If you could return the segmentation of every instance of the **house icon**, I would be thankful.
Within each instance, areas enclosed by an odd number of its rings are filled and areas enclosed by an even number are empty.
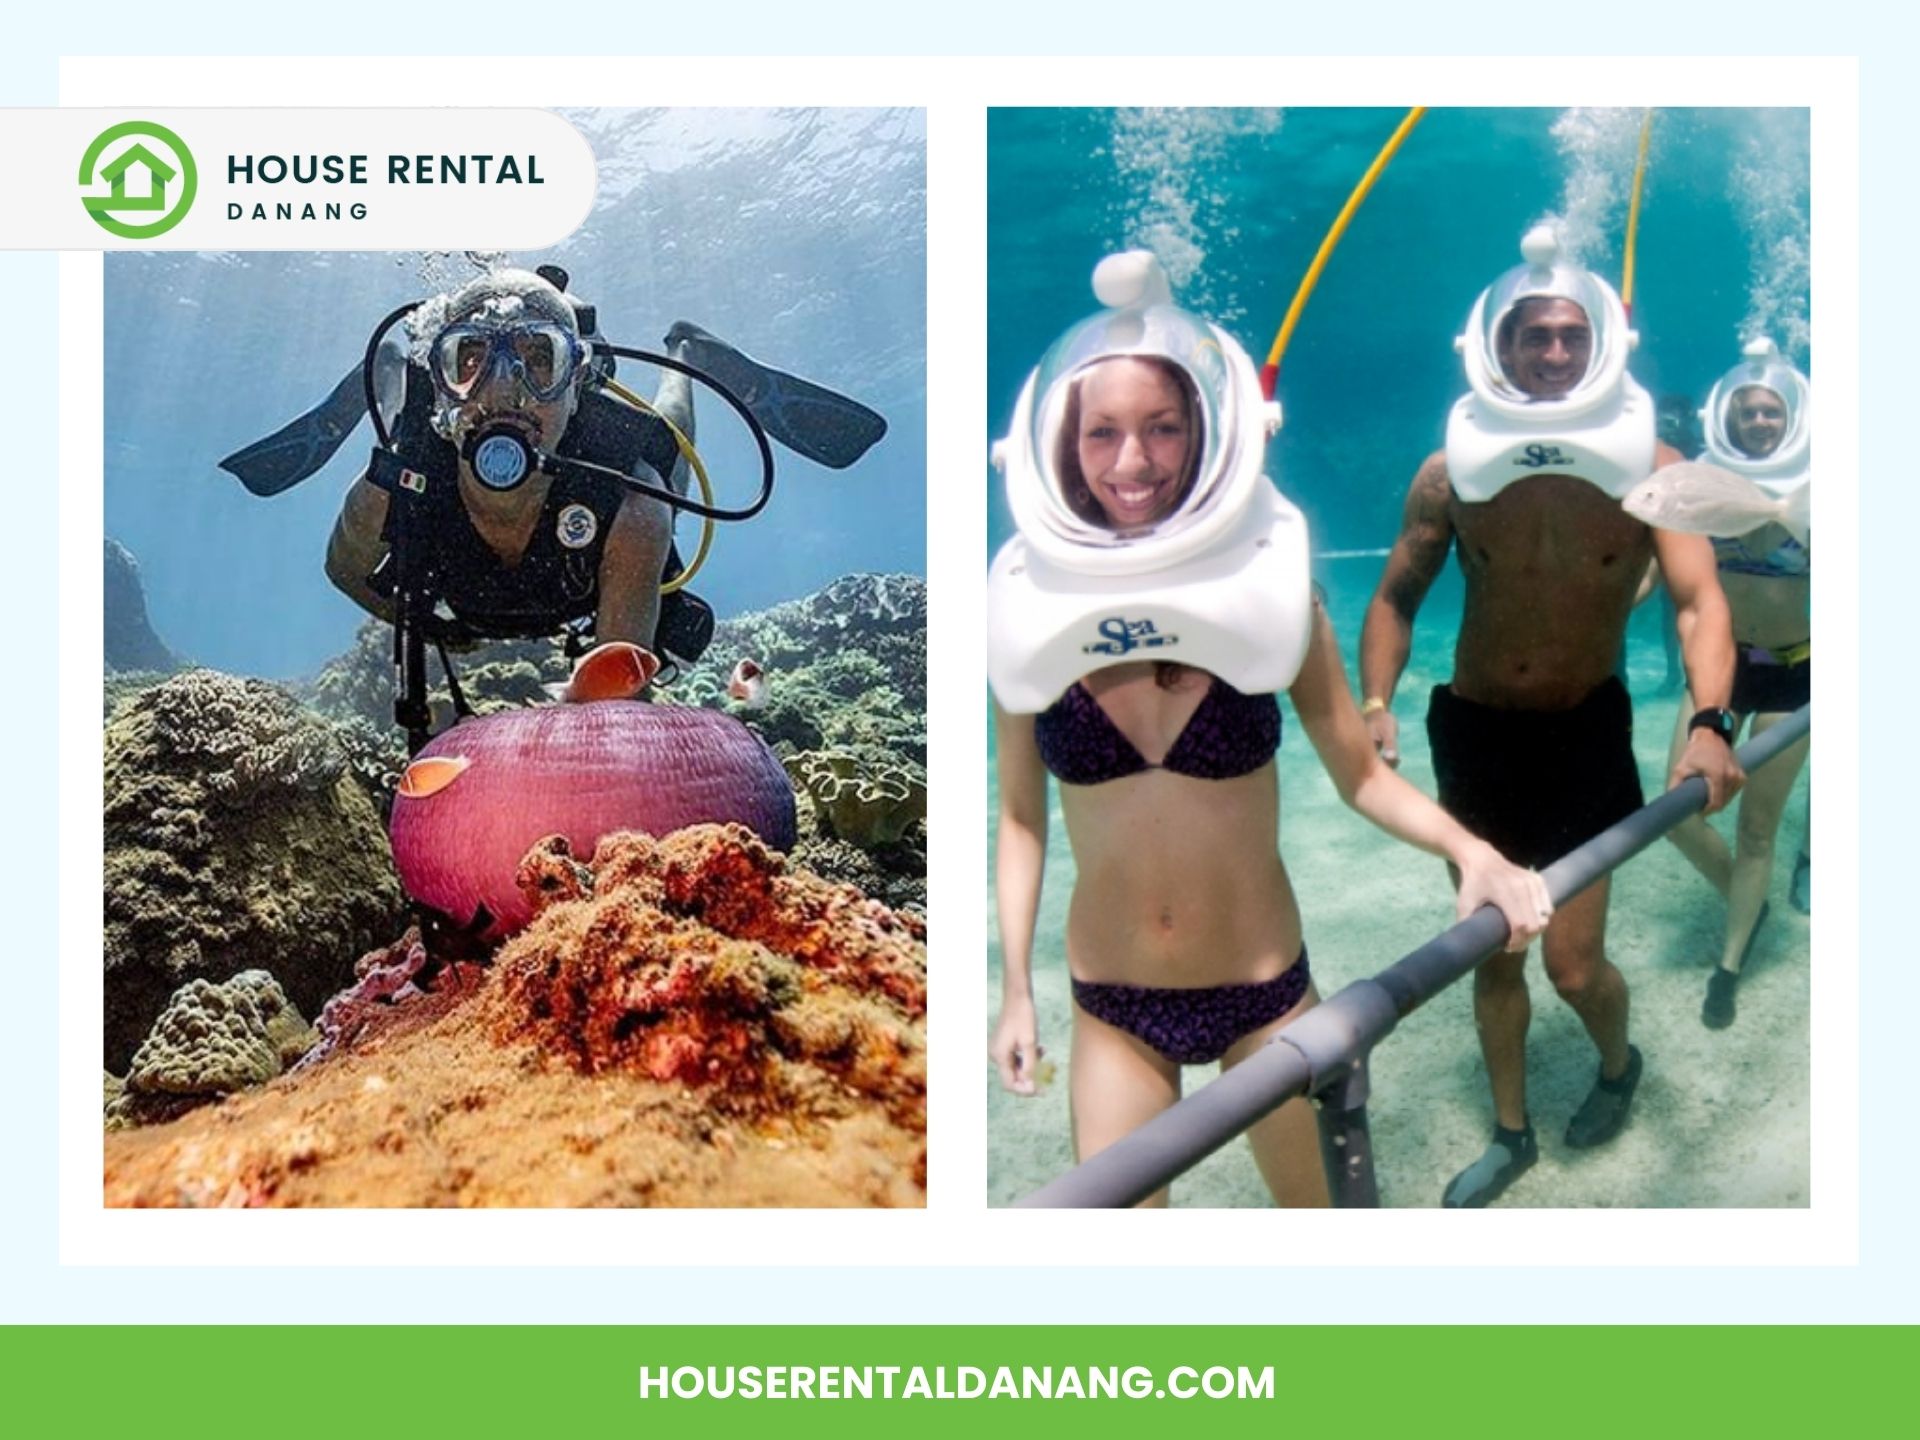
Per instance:
[[[142,144],[137,142],[100,170],[98,178],[110,184],[110,194],[104,197],[85,197],[86,208],[96,214],[104,211],[166,211],[166,187],[179,173]],[[144,168],[147,176],[146,194],[130,196],[126,193],[128,171],[137,165]]]
[[[197,165],[182,137],[156,122],[135,119],[112,125],[95,137],[81,158],[77,178],[85,211],[100,228],[125,239],[146,240],[172,229],[192,208],[197,189]],[[103,184],[108,193],[97,193]]]

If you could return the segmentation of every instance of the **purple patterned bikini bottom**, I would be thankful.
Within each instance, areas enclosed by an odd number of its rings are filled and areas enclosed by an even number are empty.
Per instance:
[[[1073,999],[1089,1015],[1133,1035],[1176,1064],[1191,1065],[1215,1062],[1240,1038],[1284,1016],[1302,1001],[1312,980],[1304,947],[1296,963],[1282,974],[1266,982],[1195,988],[1149,987],[1072,980]]]

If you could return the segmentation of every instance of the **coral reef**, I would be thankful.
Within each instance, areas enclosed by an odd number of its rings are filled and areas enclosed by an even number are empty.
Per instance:
[[[897,908],[910,907],[924,913],[927,896],[923,825],[900,824],[921,802],[926,786],[926,583],[919,576],[850,574],[809,597],[718,622],[712,647],[669,693],[674,702],[726,706],[725,681],[740,658],[754,659],[768,674],[765,705],[742,715],[787,763],[797,791],[807,795],[805,755],[831,752],[890,797],[906,792],[902,803],[869,808],[875,827],[843,814],[844,831],[818,811],[818,797],[800,809],[800,840],[792,852],[793,863],[857,887]],[[858,784],[848,799],[858,809]]]
[[[135,1054],[125,1083],[109,1087],[105,1109],[109,1129],[174,1118],[189,1109],[273,1079],[311,1047],[316,1035],[268,972],[253,969],[218,985],[196,977],[176,992]]]
[[[786,758],[786,768],[832,836],[868,848],[898,844],[910,828],[926,819],[927,791],[925,780],[905,766],[891,765],[869,774],[853,755],[840,752],[803,752]]]
[[[314,710],[332,720],[363,720],[381,733],[393,733],[394,770],[404,769],[404,744],[393,724],[394,682],[392,628],[371,617],[360,626],[351,649],[327,663],[302,693]],[[545,640],[488,641],[451,656],[466,700],[477,715],[546,701],[545,683],[567,680],[571,666],[559,644]],[[439,677],[439,683],[428,685],[434,730],[442,729],[456,719],[449,690],[436,660],[429,660],[429,677]]]
[[[122,703],[105,731],[105,1064],[120,1072],[176,990],[195,978],[219,982],[252,968],[270,971],[300,1010],[311,1013],[352,977],[350,958],[397,929],[402,902],[376,810],[348,770],[347,759],[326,724],[303,712],[287,693],[269,684],[197,669],[176,676]]]
[[[460,964],[434,971],[415,933],[362,959],[359,983],[322,1013],[325,1053],[313,1052],[291,1073],[175,1123],[106,1136],[103,1192],[108,1205],[626,1205],[924,1205],[926,1173],[925,925],[791,867],[742,827],[701,826],[665,838],[613,835],[584,863],[555,838],[532,848],[518,876],[537,918],[486,970]]]
[[[270,1080],[282,1069],[278,1050],[266,1033],[266,1025],[247,993],[195,978],[177,992],[134,1057],[128,1079],[128,1090],[178,1095],[222,1095]]]
[[[789,853],[789,862],[794,868],[810,871],[832,882],[851,886],[896,910],[911,913],[924,922],[927,908],[926,860],[924,850],[909,843],[872,850],[822,834],[810,813],[801,817],[801,840]]]
[[[136,560],[125,547],[108,537],[105,544],[104,583],[104,644],[105,664],[107,671],[147,671],[165,673],[179,668],[180,662],[156,634],[151,625]]]
[[[456,962],[442,967],[435,964],[416,926],[393,944],[367,953],[355,965],[355,983],[328,1000],[315,1025],[318,1039],[295,1068],[305,1068],[318,1064],[340,1050],[367,1043],[399,1023],[424,1023],[442,1015],[477,989],[484,972],[476,963]]]
[[[146,670],[128,671],[116,671],[109,669],[104,676],[104,696],[103,719],[110,721],[121,705],[168,679],[167,673]]]
[[[530,1039],[584,1071],[633,1070],[657,1081],[714,1087],[717,1102],[760,1113],[816,1103],[834,1086],[883,1104],[896,1123],[924,1131],[925,1077],[923,1026],[926,998],[924,926],[847,889],[789,869],[782,857],[741,826],[695,826],[660,840],[633,834],[611,836],[583,866],[557,836],[530,851],[521,868],[522,891],[538,913],[532,926],[500,952],[490,1003],[495,1032],[503,1041]]]
[[[719,622],[709,651],[672,690],[679,703],[724,705],[727,678],[740,658],[754,659],[768,675],[767,704],[750,719],[779,754],[825,749],[854,754],[869,767],[908,762],[925,767],[926,582],[912,575],[846,575],[813,595]]]
[[[672,703],[733,710],[725,689],[735,663],[746,657],[765,667],[769,679],[767,704],[747,718],[777,752],[829,749],[853,753],[871,767],[906,761],[925,767],[926,582],[917,576],[856,574],[842,577],[810,596],[717,622],[708,653],[660,694]],[[566,680],[570,666],[560,646],[547,640],[487,642],[453,658],[463,690],[477,714],[541,700],[545,683]],[[357,633],[354,647],[325,666],[305,694],[313,708],[332,719],[356,717],[390,731],[393,695],[391,630],[371,619]],[[451,702],[443,683],[430,691],[437,728],[452,721]]]

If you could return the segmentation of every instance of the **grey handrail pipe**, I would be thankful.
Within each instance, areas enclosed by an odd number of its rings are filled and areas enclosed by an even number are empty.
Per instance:
[[[1508,936],[1501,912],[1487,904],[1373,977],[1352,983],[1290,1025],[1256,1055],[1179,1102],[1122,1139],[1016,1203],[1023,1208],[1110,1208],[1136,1205],[1294,1096],[1319,1094],[1355,1069],[1403,1018],[1494,953]],[[1542,871],[1555,905],[1566,902],[1704,808],[1709,794],[1704,780],[1695,775]],[[1810,732],[1810,705],[1805,705],[1736,752],[1743,770],[1753,773]]]

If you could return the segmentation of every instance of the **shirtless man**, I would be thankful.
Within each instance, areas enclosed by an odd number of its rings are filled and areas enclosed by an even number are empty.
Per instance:
[[[1709,813],[1723,806],[1743,781],[1728,740],[1734,657],[1729,616],[1706,539],[1651,529],[1622,510],[1618,497],[1651,470],[1683,458],[1654,439],[1652,405],[1624,371],[1627,333],[1618,299],[1598,277],[1558,259],[1552,236],[1535,232],[1522,247],[1529,260],[1483,295],[1466,340],[1472,393],[1453,412],[1448,448],[1427,458],[1409,488],[1402,529],[1367,613],[1360,645],[1365,714],[1376,747],[1396,764],[1398,726],[1390,704],[1408,659],[1414,616],[1456,542],[1467,587],[1452,684],[1435,688],[1427,721],[1442,805],[1515,862],[1543,867],[1642,805],[1629,697],[1613,672],[1639,582],[1656,558],[1673,601],[1692,693],[1702,705],[1668,783],[1698,774],[1709,784]],[[1623,1128],[1643,1063],[1628,1038],[1628,988],[1603,949],[1610,882],[1605,878],[1559,906],[1543,936],[1544,967],[1557,992],[1578,1014],[1600,1053],[1599,1080],[1567,1128],[1569,1147],[1602,1145]],[[1531,1013],[1522,953],[1494,955],[1476,971],[1475,1014],[1497,1114],[1493,1143],[1446,1191],[1446,1207],[1479,1207],[1498,1196],[1538,1158],[1525,1093],[1525,1039]]]

